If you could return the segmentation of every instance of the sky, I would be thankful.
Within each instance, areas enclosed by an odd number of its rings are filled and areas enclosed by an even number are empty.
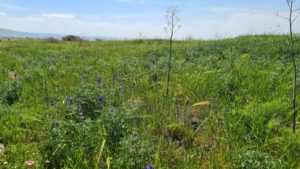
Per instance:
[[[277,16],[277,14],[287,17],[287,6],[284,0],[25,0],[0,0],[0,28],[4,28],[9,29],[26,32],[43,33],[68,34],[73,34],[81,36],[88,36],[122,38],[166,38],[167,36],[164,28],[166,25],[165,17],[167,9],[172,6],[177,6],[180,10],[179,15],[181,28],[175,35],[176,38],[181,39],[189,37],[200,39],[206,39],[225,38],[248,34],[279,33],[287,33],[288,29],[288,24],[286,20]],[[296,33],[300,27],[300,16],[299,20],[294,23],[294,29]],[[300,7],[300,0],[296,0],[295,8]]]

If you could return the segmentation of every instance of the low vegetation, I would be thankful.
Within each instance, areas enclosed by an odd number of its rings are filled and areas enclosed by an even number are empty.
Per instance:
[[[53,43],[41,40],[14,40],[0,41],[0,168],[81,168],[150,168],[175,169],[210,168],[297,169],[300,165],[300,130],[292,131],[293,106],[291,102],[293,87],[293,64],[289,56],[287,36],[262,35],[260,36],[247,36],[230,39],[210,41],[187,40],[183,41],[173,41],[172,64],[169,97],[165,98],[167,87],[169,42],[164,40],[100,41],[93,42],[83,41]],[[300,52],[299,37],[295,34],[294,41],[295,62],[300,63],[296,54]],[[299,126],[299,117],[296,124]]]

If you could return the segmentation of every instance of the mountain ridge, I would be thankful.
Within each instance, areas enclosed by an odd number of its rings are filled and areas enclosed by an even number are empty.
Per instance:
[[[64,36],[66,35],[57,34],[45,33],[37,33],[25,32],[13,30],[10,29],[0,28],[0,38],[51,38],[49,37],[60,39]]]

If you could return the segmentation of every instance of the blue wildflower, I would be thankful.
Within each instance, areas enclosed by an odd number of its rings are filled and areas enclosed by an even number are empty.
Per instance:
[[[148,166],[146,166],[145,169],[155,169],[155,167],[150,165]]]
[[[99,105],[100,103],[101,105],[104,104],[104,99],[102,95],[99,95],[98,98]]]

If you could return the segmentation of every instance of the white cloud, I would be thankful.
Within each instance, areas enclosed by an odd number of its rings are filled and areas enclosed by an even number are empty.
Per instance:
[[[4,12],[0,12],[0,17],[7,17],[8,15]]]
[[[117,2],[127,2],[140,3],[145,3],[145,0],[114,0]]]
[[[230,37],[247,34],[253,34],[276,33],[287,33],[288,29],[288,23],[283,19],[276,16],[275,13],[269,12],[254,12],[256,13],[248,12],[235,12],[230,15],[224,19],[206,20],[199,20],[192,23],[183,23],[183,30],[180,32],[182,37],[188,32],[192,35],[197,37],[209,39],[219,37],[221,36],[225,38]],[[294,31],[299,30],[300,26],[300,22],[296,21],[294,25]]]
[[[133,23],[128,21],[121,21],[115,20],[111,21],[109,20],[98,22],[90,22],[82,20],[76,18],[72,15],[52,15],[49,14],[45,15],[38,16],[20,17],[0,17],[0,27],[5,28],[21,31],[43,33],[52,33],[69,34],[73,34],[82,35],[80,34],[89,35],[100,36],[123,37],[137,37],[140,32],[156,32],[158,31],[154,25],[154,23],[140,22],[138,21]]]
[[[42,16],[46,18],[53,19],[51,18],[56,19],[73,19],[76,17],[73,15],[69,14],[55,13],[52,13],[48,14],[43,14]]]
[[[25,7],[16,5],[14,4],[4,3],[0,3],[0,7],[3,8],[8,9],[22,11],[26,11],[31,9]]]
[[[70,14],[54,13],[22,17],[15,17],[8,15],[5,13],[0,14],[0,27],[22,31],[42,33],[52,33],[85,35],[119,37],[138,37],[140,32],[148,38],[162,37],[166,37],[164,30],[164,17],[158,18],[158,19],[129,16],[114,16],[106,17],[100,20],[88,19],[84,16]],[[194,37],[208,39],[219,37],[231,37],[251,33],[255,34],[268,33],[284,33],[288,31],[288,25],[284,19],[277,17],[274,13],[262,11],[248,12],[235,11],[220,19],[206,19],[194,17],[194,19],[188,20],[182,19],[182,28],[176,34],[176,38],[184,38],[191,35]],[[295,23],[295,31],[300,29],[300,21]]]

